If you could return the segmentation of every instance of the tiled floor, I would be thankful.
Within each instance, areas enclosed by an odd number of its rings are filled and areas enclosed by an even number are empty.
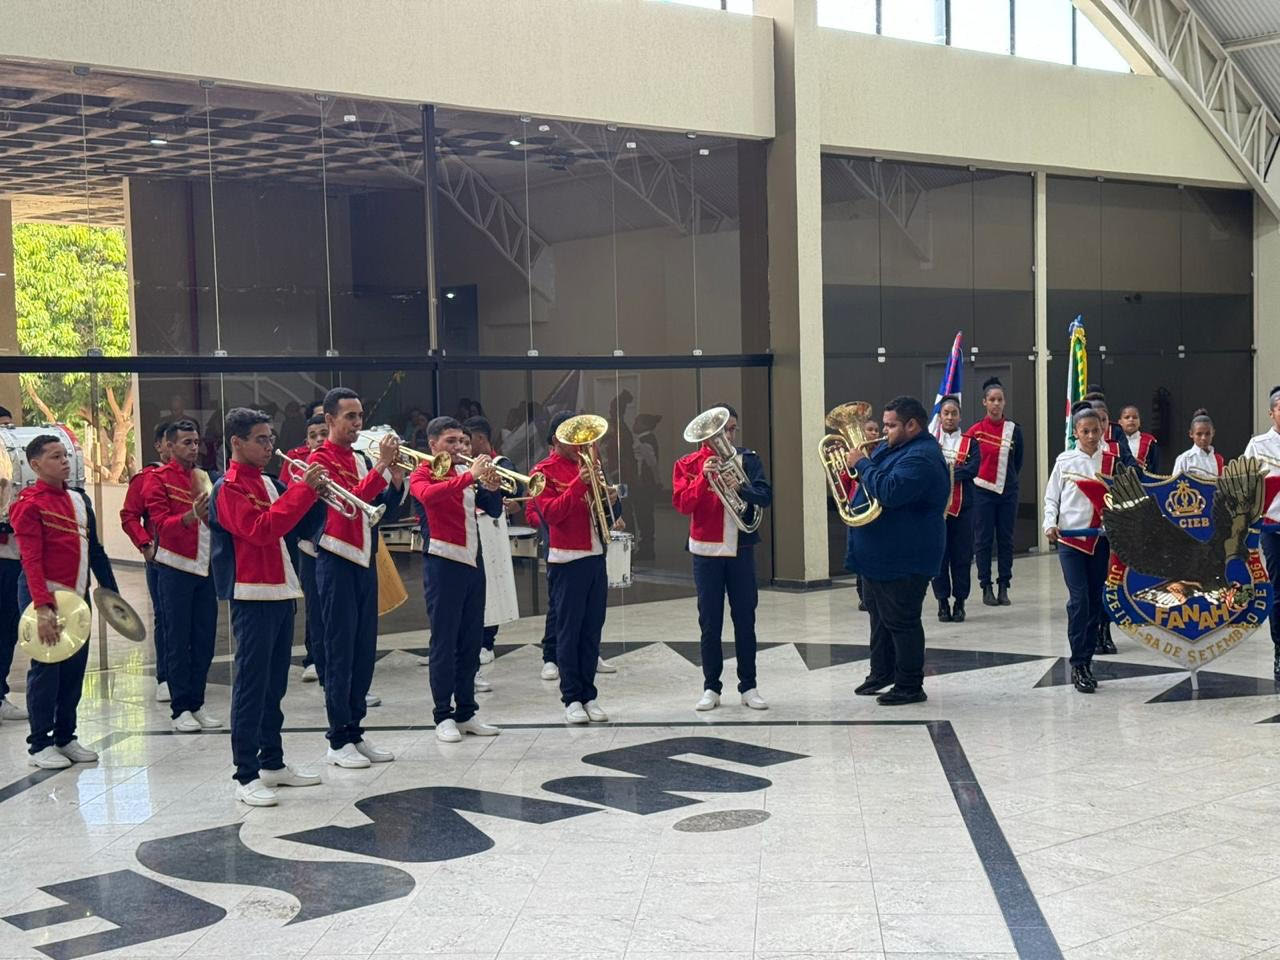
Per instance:
[[[1062,587],[1053,559],[1018,560],[1012,609],[973,608],[965,625],[926,623],[931,653],[927,704],[887,709],[851,693],[865,673],[867,624],[847,586],[808,595],[763,592],[760,611],[760,688],[773,708],[754,714],[729,697],[717,712],[694,714],[699,689],[694,602],[685,599],[610,609],[607,637],[619,673],[600,680],[613,725],[566,729],[552,684],[538,680],[540,619],[504,627],[482,716],[507,728],[499,738],[440,745],[431,732],[425,668],[401,649],[425,646],[424,633],[386,635],[374,685],[385,704],[369,713],[373,739],[397,752],[397,762],[358,772],[325,768],[323,786],[283,793],[280,807],[251,810],[233,801],[227,735],[172,736],[138,648],[123,669],[90,675],[82,710],[81,739],[107,743],[99,765],[29,777],[22,723],[0,726],[0,958],[36,957],[651,958],[987,957],[1280,958],[1280,725],[1262,722],[1280,714],[1265,635],[1218,662],[1198,698],[1154,656],[1126,640],[1097,696],[1083,697],[1062,681]],[[314,768],[324,753],[322,695],[295,672],[285,705],[289,761]],[[210,710],[226,717],[229,688],[211,686]]]

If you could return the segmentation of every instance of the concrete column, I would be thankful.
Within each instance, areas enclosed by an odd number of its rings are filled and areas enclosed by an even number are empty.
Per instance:
[[[1037,396],[1043,400],[1037,405],[1038,413],[1036,459],[1036,490],[1044,490],[1050,471],[1048,448],[1049,433],[1057,419],[1048,380],[1049,346],[1047,296],[1048,283],[1047,236],[1047,177],[1045,171],[1036,171],[1035,176],[1034,221],[1034,265],[1035,345],[1036,349],[1035,376]],[[1037,497],[1037,549],[1041,552],[1048,551],[1048,542],[1043,533],[1043,497]]]
[[[775,364],[773,369],[774,577],[781,585],[804,586],[825,585],[829,579],[826,514],[826,485],[815,451],[823,431],[824,377],[821,194],[821,68],[815,0],[757,0],[756,12],[774,20],[776,135],[769,149],[766,174],[769,235],[769,306]]]
[[[1269,388],[1280,382],[1280,222],[1255,194],[1254,207],[1255,240],[1254,247],[1254,392],[1255,396],[1253,433],[1258,434],[1271,427],[1267,416]]]
[[[15,356],[20,353],[18,341],[14,273],[14,257],[12,211],[11,201],[0,199],[0,355]],[[0,374],[0,404],[12,412],[15,422],[21,424],[22,404],[18,374]]]

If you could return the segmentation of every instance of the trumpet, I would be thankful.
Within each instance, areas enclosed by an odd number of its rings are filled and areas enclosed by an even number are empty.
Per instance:
[[[1011,438],[1007,438],[1002,435],[996,435],[983,432],[976,432],[972,435],[981,443],[994,444],[1006,448],[1010,448],[1014,445]]]
[[[495,462],[490,464],[499,481],[499,489],[507,499],[516,499],[515,495],[522,484],[527,490],[527,496],[518,499],[530,499],[538,496],[545,489],[546,479],[542,473],[536,472],[528,475],[500,466]],[[456,461],[469,468],[474,462],[476,458],[460,454],[452,457]],[[437,454],[436,456],[451,456],[447,454]]]
[[[596,445],[608,430],[608,421],[596,415],[582,414],[564,421],[556,431],[555,438],[561,444],[583,448],[579,450],[580,463],[588,468],[590,487],[589,503],[597,532],[603,545],[608,545],[611,539],[613,515],[609,497],[610,488],[606,482],[599,462]]]
[[[317,492],[318,498],[336,511],[347,520],[353,519],[362,513],[372,527],[378,524],[386,509],[385,505],[370,505],[336,483],[326,475],[325,482]],[[277,449],[277,453],[288,468],[294,470],[294,480],[299,481],[309,466],[306,462],[289,457],[283,450]]]
[[[446,475],[452,467],[447,454],[427,454],[406,446],[393,428],[387,425],[382,425],[359,432],[353,447],[376,460],[379,454],[379,446],[384,436],[393,436],[398,444],[397,456],[392,465],[409,472],[426,463],[431,464],[431,471],[434,478],[438,479]]]

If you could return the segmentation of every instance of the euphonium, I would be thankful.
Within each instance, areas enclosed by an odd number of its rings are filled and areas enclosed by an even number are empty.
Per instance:
[[[494,461],[491,466],[499,479],[499,490],[508,498],[514,498],[520,485],[527,487],[527,495],[524,499],[536,497],[545,489],[546,479],[543,474],[536,472],[527,476],[516,471],[500,466]],[[459,454],[452,458],[468,468],[476,458]]]
[[[707,444],[721,464],[721,469],[710,473],[707,477],[713,491],[732,515],[738,529],[747,533],[754,532],[760,525],[763,513],[746,502],[739,493],[739,487],[749,482],[733,446],[725,435],[724,429],[731,415],[725,407],[713,407],[694,418],[685,428],[683,438],[687,443]]]
[[[841,520],[846,526],[857,527],[871,523],[878,517],[882,509],[880,503],[867,495],[865,503],[855,506],[848,499],[842,481],[844,474],[856,480],[856,473],[847,466],[847,454],[854,449],[863,449],[878,442],[866,438],[863,427],[871,412],[871,404],[861,401],[840,404],[827,414],[825,424],[829,432],[821,439],[818,450],[829,488]]]
[[[364,514],[371,526],[379,522],[385,511],[385,505],[371,506],[326,476],[326,481],[317,492],[318,498],[347,519],[353,519],[359,514]],[[284,451],[277,449],[276,453],[281,457],[286,466],[295,470],[295,480],[299,482],[310,465],[306,462],[289,457]]]
[[[599,463],[596,444],[608,432],[608,423],[603,417],[584,413],[564,421],[556,430],[555,439],[560,443],[586,449],[578,449],[580,462],[589,468],[590,492],[589,500],[594,523],[602,545],[608,545],[611,538],[613,514],[608,495],[608,487]]]

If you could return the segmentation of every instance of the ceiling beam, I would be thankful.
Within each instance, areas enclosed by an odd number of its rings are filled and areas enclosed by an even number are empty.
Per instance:
[[[1223,50],[1231,52],[1275,45],[1280,45],[1280,31],[1248,38],[1241,38],[1222,42]]]

